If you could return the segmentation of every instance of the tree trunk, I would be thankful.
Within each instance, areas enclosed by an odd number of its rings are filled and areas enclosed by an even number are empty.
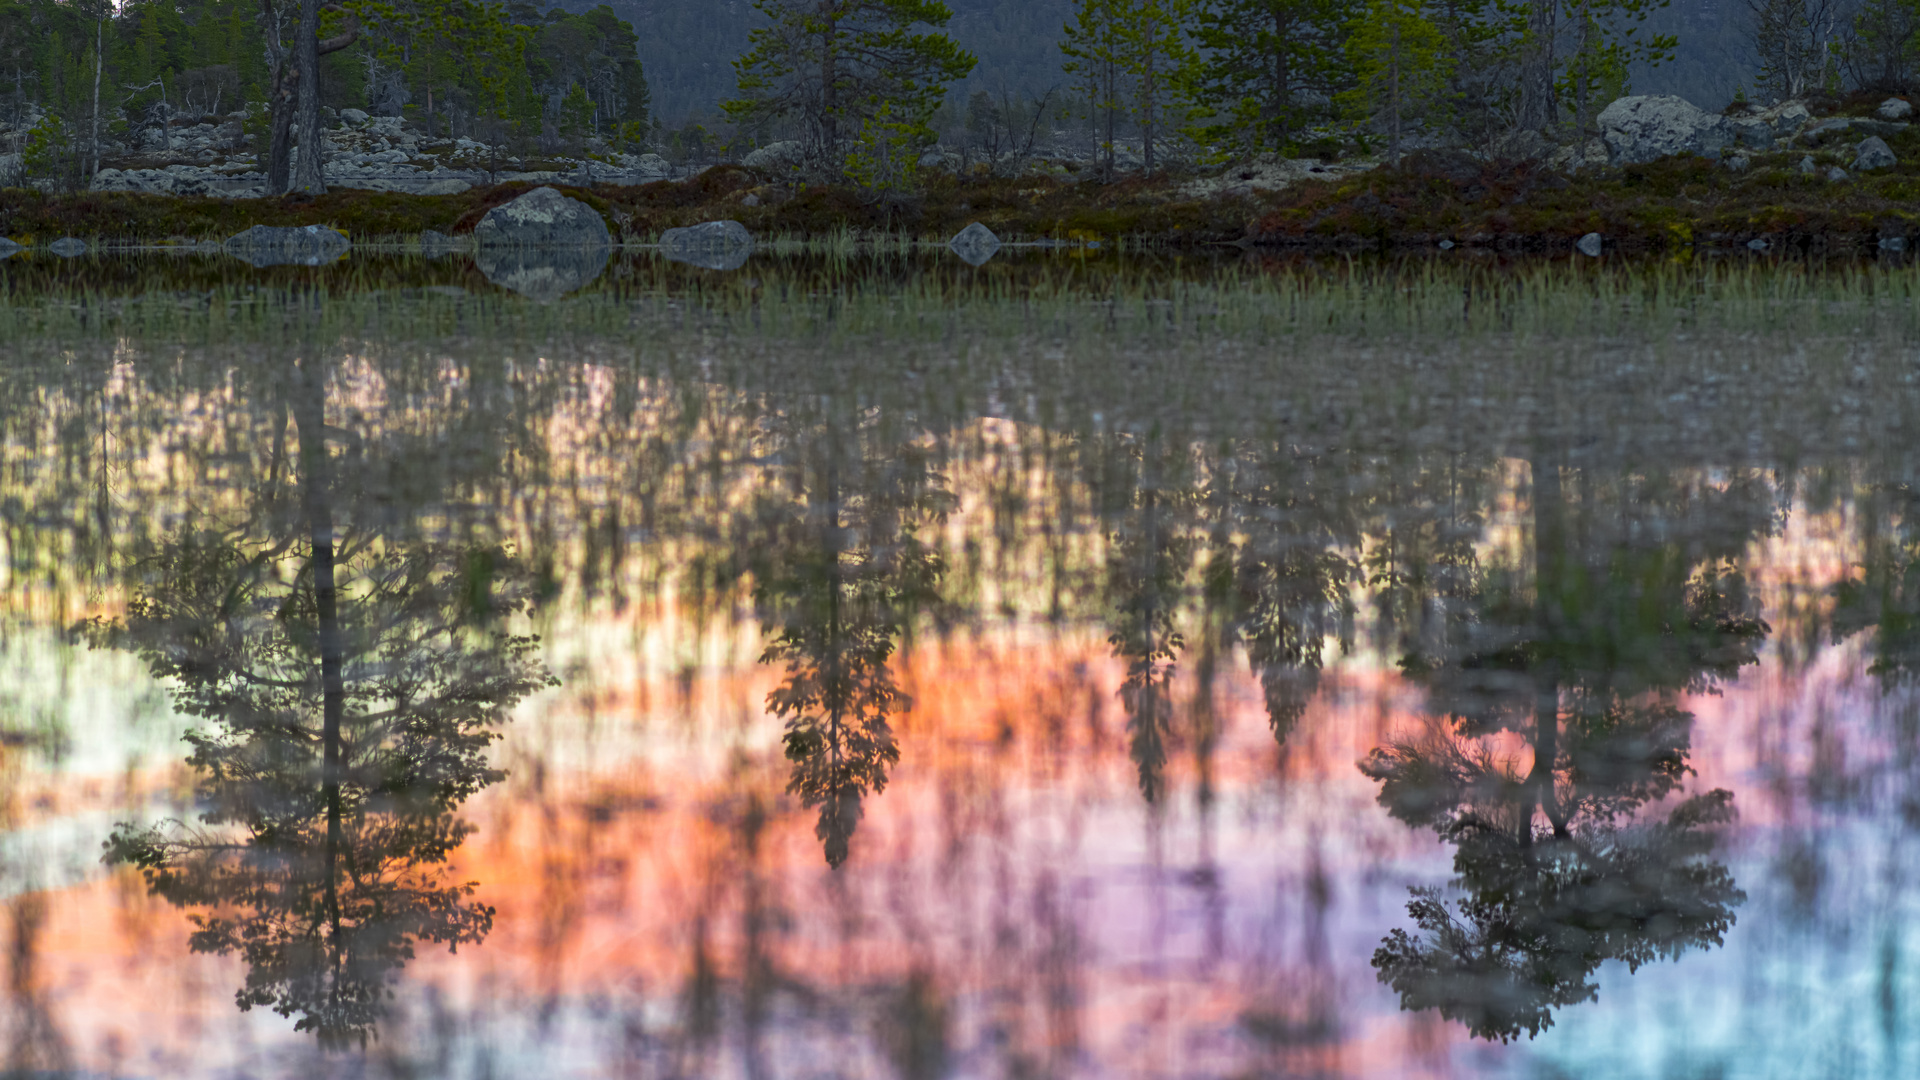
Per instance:
[[[1541,130],[1553,123],[1556,115],[1553,86],[1555,17],[1557,0],[1530,0],[1528,14],[1528,35],[1521,73],[1521,97],[1515,124],[1521,130]]]
[[[1535,593],[1533,635],[1536,643],[1560,636],[1562,614],[1549,599],[1562,575],[1569,571],[1565,515],[1559,466],[1537,447],[1530,460],[1534,525],[1534,573]],[[1558,661],[1549,656],[1536,659],[1533,674],[1535,698],[1534,762],[1527,782],[1558,838],[1567,836],[1566,820],[1557,803],[1555,773],[1558,751],[1558,726],[1560,706],[1560,674]]]
[[[295,136],[299,149],[288,190],[310,194],[324,194],[326,190],[322,174],[323,142],[319,120],[318,63],[318,31],[320,0],[301,0],[300,17],[295,37],[293,61],[297,72],[298,86],[296,101]]]
[[[97,21],[96,36],[96,67],[94,80],[90,143],[92,158],[92,172],[97,173],[100,165],[99,140],[98,136],[100,112],[99,100],[103,69],[103,45],[104,19]],[[90,186],[91,172],[87,178]]]
[[[331,477],[324,432],[324,373],[303,362],[299,369],[295,408],[303,473],[303,505],[311,542],[311,575],[316,617],[322,699],[323,790],[328,828],[327,861],[329,895],[332,888],[334,860],[339,847],[341,824],[342,741],[341,730],[344,717],[344,643],[338,611],[335,540],[330,497]]]

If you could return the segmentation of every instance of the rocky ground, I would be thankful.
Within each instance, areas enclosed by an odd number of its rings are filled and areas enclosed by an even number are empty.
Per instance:
[[[668,229],[732,219],[754,234],[801,237],[879,231],[945,238],[977,220],[1008,240],[1089,243],[1123,236],[1173,246],[1225,244],[1322,249],[1485,248],[1514,251],[1621,250],[1699,246],[1895,250],[1920,239],[1920,134],[1906,100],[1860,97],[1705,112],[1677,98],[1633,97],[1615,102],[1599,116],[1597,136],[1567,147],[1521,137],[1483,154],[1445,148],[1423,149],[1390,166],[1372,158],[1325,160],[1262,158],[1211,169],[1176,169],[1093,184],[1098,162],[1089,150],[989,157],[939,149],[923,159],[922,189],[908,198],[796,181],[791,143],[766,147],[739,163],[685,171],[653,155],[539,161],[508,158],[473,140],[434,139],[395,120],[346,111],[328,130],[325,197],[260,198],[262,178],[235,116],[145,131],[96,177],[89,196],[58,195],[19,187],[0,191],[0,233],[20,239],[71,236],[142,243],[218,240],[253,225],[330,225],[359,238],[470,231],[485,211],[540,185],[560,186],[601,211],[619,242],[652,242]],[[1137,155],[1123,147],[1121,166],[1137,166]]]

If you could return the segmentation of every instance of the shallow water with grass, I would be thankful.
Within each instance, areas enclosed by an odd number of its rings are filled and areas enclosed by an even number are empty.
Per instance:
[[[251,268],[215,255],[152,253],[0,262],[0,1075],[47,1077],[1892,1077],[1920,1069],[1920,274],[1897,263],[1362,261],[1013,248],[979,269],[929,248],[767,250],[725,273],[622,250],[580,288],[537,300],[494,283],[470,256],[358,251],[331,267]]]

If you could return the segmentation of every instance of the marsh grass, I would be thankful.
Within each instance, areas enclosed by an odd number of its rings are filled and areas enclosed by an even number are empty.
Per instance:
[[[105,336],[184,343],[366,336],[370,339],[428,340],[479,335],[513,340],[624,339],[670,331],[781,338],[1228,338],[1255,340],[1327,335],[1363,339],[1659,339],[1687,333],[1920,337],[1920,271],[1899,265],[1734,261],[1615,265],[1561,260],[1505,267],[1437,261],[1203,259],[1064,252],[970,268],[904,237],[887,248],[848,234],[829,243],[775,247],[739,273],[717,274],[651,257],[619,260],[587,290],[546,305],[492,287],[469,258],[357,257],[329,268],[280,267],[260,271],[215,255],[170,255],[148,263],[104,257],[75,263],[9,263],[0,285],[0,343]]]

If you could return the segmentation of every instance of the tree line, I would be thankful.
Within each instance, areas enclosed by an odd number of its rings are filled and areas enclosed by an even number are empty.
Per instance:
[[[0,0],[0,106],[31,171],[80,179],[98,169],[104,145],[120,144],[137,151],[183,122],[241,120],[277,192],[323,190],[317,154],[303,161],[293,146],[319,144],[321,109],[360,109],[377,116],[405,116],[434,137],[469,137],[549,152],[591,136],[638,146],[650,133],[650,96],[632,27],[603,5],[577,14],[523,0],[341,0],[134,0],[121,6],[63,0]]]

